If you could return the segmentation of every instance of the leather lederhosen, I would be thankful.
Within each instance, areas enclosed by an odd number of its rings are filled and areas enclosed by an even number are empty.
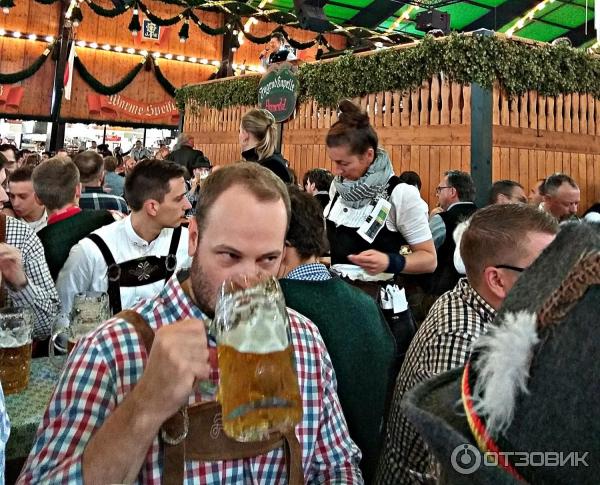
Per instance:
[[[146,285],[162,280],[168,280],[173,274],[177,265],[177,260],[176,256],[181,234],[181,226],[173,230],[170,246],[167,256],[148,256],[134,259],[117,264],[108,246],[100,236],[93,233],[86,237],[94,242],[101,252],[107,266],[108,289],[107,290],[111,314],[116,314],[122,310],[120,287],[133,287]]]
[[[161,428],[160,436],[163,452],[163,462],[162,485],[180,485],[184,482],[185,460],[208,461],[232,460],[256,457],[282,447],[284,448],[288,470],[287,483],[291,485],[304,485],[304,479],[302,465],[302,449],[293,429],[285,433],[275,433],[267,441],[253,442],[238,442],[226,436],[221,427],[221,406],[217,401],[211,401],[185,407],[166,421]],[[154,337],[154,332],[141,315],[133,310],[124,310],[117,315],[134,327],[149,356]]]

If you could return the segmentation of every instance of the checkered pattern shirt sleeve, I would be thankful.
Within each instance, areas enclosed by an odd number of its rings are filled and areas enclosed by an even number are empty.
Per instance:
[[[79,206],[83,209],[106,210],[115,210],[128,215],[129,210],[125,200],[121,197],[105,193],[90,192],[88,193],[82,193],[79,202]]]
[[[28,280],[28,284],[24,288],[19,290],[12,289],[6,284],[8,296],[14,306],[28,308],[34,312],[34,327],[33,338],[38,339],[44,339],[50,335],[52,323],[58,310],[58,297],[56,289],[48,268],[42,244],[38,237],[28,225],[12,217],[6,217],[6,242],[20,250],[22,259],[23,268]]]
[[[122,401],[142,375],[147,355],[140,345],[136,332],[125,322],[112,319],[80,341],[71,354],[38,431],[35,443],[18,482],[22,484],[37,483],[82,483],[82,453],[92,435]],[[303,453],[302,460],[306,483],[322,483],[328,481],[341,484],[363,484],[358,465],[361,453],[350,438],[335,390],[335,377],[332,365],[323,342],[315,326],[302,316],[290,311],[291,332],[303,404],[303,421],[295,428]],[[245,483],[277,484],[286,482],[286,467],[283,449],[277,449],[267,454],[252,458],[214,462],[187,461],[185,465],[185,484],[199,483],[211,485]],[[136,309],[154,329],[187,317],[201,318],[202,314],[184,295],[174,275],[156,300],[139,303]],[[161,449],[157,436],[148,451],[136,483],[160,485],[162,465]],[[212,398],[198,390],[190,399],[190,404]],[[219,381],[216,370],[211,377],[215,384]]]
[[[456,287],[439,298],[434,305],[412,341],[397,379],[396,385],[384,439],[383,447],[376,479],[376,484],[411,484],[424,482],[424,476],[430,471],[431,459],[425,444],[420,436],[401,411],[400,404],[405,393],[418,384],[445,371],[464,365],[474,341],[485,332],[495,313],[493,309],[462,279]]]

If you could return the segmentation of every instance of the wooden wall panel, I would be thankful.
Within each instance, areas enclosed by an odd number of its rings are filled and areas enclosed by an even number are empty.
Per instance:
[[[81,5],[83,17],[83,21],[76,32],[76,39],[90,42],[94,41],[100,45],[107,44],[146,49],[151,52],[156,51],[177,55],[194,56],[198,58],[203,58],[221,60],[222,36],[211,36],[204,33],[194,24],[190,22],[189,39],[184,44],[179,41],[178,32],[183,22],[167,27],[161,27],[165,32],[160,42],[148,40],[137,41],[127,29],[132,16],[132,9],[114,18],[107,18],[96,15],[84,1]],[[163,18],[171,17],[181,12],[183,8],[177,5],[171,5],[154,0],[147,0],[145,3],[153,13]],[[207,12],[200,12],[200,16],[203,22],[213,27],[222,26],[222,14]],[[114,8],[111,0],[98,0],[98,3],[107,8]],[[188,79],[188,83],[195,83],[204,80],[192,78]],[[145,18],[140,11],[141,18]]]
[[[44,5],[30,1],[17,1],[8,15],[0,14],[0,28],[12,31],[18,31],[24,34],[34,34],[42,38],[48,35],[56,37],[59,25],[60,4]],[[49,57],[42,68],[33,76],[19,83],[4,86],[4,90],[14,86],[23,86],[24,94],[17,113],[32,116],[49,116],[51,108],[51,95],[55,62]],[[19,71],[28,67],[40,56],[47,46],[46,42],[31,41],[25,38],[18,39],[3,37],[0,40],[0,72],[5,74]],[[14,115],[14,111],[0,108],[0,115],[4,111]]]
[[[498,89],[494,94],[493,161],[493,180],[510,179],[520,182],[527,191],[540,179],[558,171],[564,171],[574,177],[581,187],[581,212],[600,198],[600,103],[589,96],[560,96],[547,98],[532,92],[510,99]],[[355,100],[369,113],[378,133],[381,145],[390,155],[396,173],[411,169],[419,173],[423,181],[422,196],[432,208],[436,204],[435,189],[445,171],[455,169],[470,171],[470,88],[433,79],[410,93],[377,93]],[[331,161],[327,157],[324,142],[328,127],[336,121],[335,110],[319,108],[311,102],[298,106],[294,116],[284,124],[283,154],[300,179],[307,170],[317,167],[332,169]],[[216,164],[232,163],[240,157],[237,139],[239,121],[246,109],[237,107],[225,111],[236,123],[215,122],[217,111],[200,107],[196,115],[188,111],[185,127],[196,135],[196,141]],[[219,151],[219,146],[227,146],[226,151]],[[573,109],[574,98],[577,114]]]
[[[130,70],[142,60],[141,56],[130,55],[85,48],[77,48],[77,55],[95,77],[105,84],[111,84],[119,80]],[[129,86],[119,93],[124,96],[142,103],[156,103],[172,99],[157,82],[152,72],[143,69]],[[157,62],[165,75],[175,86],[179,87],[190,77],[197,79],[207,79],[213,69],[209,66],[161,59]],[[91,119],[88,108],[87,95],[94,92],[76,72],[73,81],[71,102],[63,99],[61,115],[64,118]],[[139,121],[134,119],[119,119],[119,121]]]

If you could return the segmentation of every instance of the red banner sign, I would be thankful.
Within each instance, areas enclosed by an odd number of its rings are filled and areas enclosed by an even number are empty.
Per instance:
[[[96,117],[100,116],[112,119],[122,119],[126,120],[131,119],[142,121],[153,121],[164,120],[171,124],[177,124],[179,119],[179,113],[175,104],[172,100],[169,100],[158,103],[141,103],[118,94],[109,96],[100,95],[95,93],[89,93],[87,97],[89,112],[90,116]]]
[[[0,85],[0,110],[5,112],[16,113],[18,110],[22,99],[24,94],[24,89],[22,86]]]

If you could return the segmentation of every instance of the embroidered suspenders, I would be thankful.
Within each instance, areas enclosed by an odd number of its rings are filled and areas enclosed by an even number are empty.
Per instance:
[[[293,429],[283,434],[275,433],[268,441],[254,442],[238,442],[226,436],[221,427],[221,406],[217,401],[211,401],[185,407],[166,421],[161,428],[160,436],[163,455],[162,485],[180,485],[184,482],[185,460],[210,461],[233,460],[255,457],[279,448],[284,448],[288,474],[287,485],[304,485],[304,479],[302,465],[302,449]],[[140,314],[132,310],[125,310],[116,315],[134,327],[142,344],[149,356],[155,333]]]
[[[176,227],[173,232],[169,249],[167,256],[150,256],[138,258],[117,264],[110,250],[104,240],[99,235],[92,233],[86,237],[93,241],[101,252],[107,265],[108,293],[111,312],[114,315],[122,310],[120,287],[134,287],[154,283],[161,280],[168,280],[173,274],[177,265],[177,250],[181,234],[181,227]]]

